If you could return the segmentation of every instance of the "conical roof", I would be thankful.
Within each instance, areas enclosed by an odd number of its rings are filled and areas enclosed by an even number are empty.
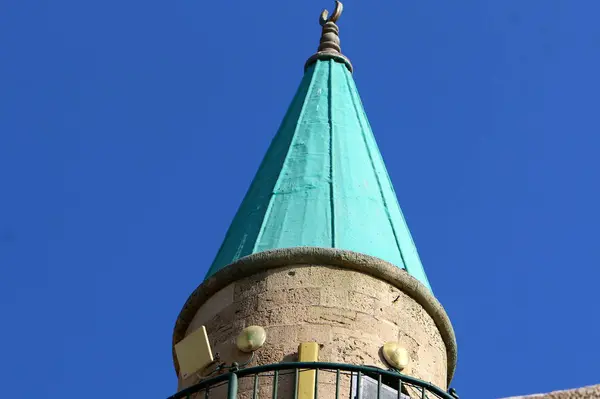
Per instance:
[[[300,86],[279,128],[207,274],[207,278],[241,257],[271,249],[308,246],[344,249],[377,257],[398,266],[429,287],[418,253],[404,218],[362,104],[352,75],[350,62],[338,53],[322,49],[328,24],[333,26],[334,21],[325,23],[319,52],[309,60]]]

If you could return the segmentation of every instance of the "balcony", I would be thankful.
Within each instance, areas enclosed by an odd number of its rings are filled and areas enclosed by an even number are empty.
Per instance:
[[[435,398],[450,399],[459,398],[453,391],[452,395],[433,385],[415,378],[395,372],[367,366],[318,362],[296,362],[294,363],[279,363],[249,368],[238,369],[234,366],[226,373],[205,379],[194,385],[189,387],[170,397],[169,399],[236,398],[250,399],[265,398],[292,398],[297,399],[312,398],[389,399],[431,399]]]

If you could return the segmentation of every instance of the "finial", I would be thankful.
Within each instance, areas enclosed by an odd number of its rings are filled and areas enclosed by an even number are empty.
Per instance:
[[[319,22],[321,26],[324,26],[326,22],[333,22],[333,23],[337,22],[343,11],[343,5],[341,2],[336,0],[336,4],[335,6],[333,15],[329,18],[328,17],[329,11],[326,9],[323,10],[320,16]]]
[[[322,32],[317,53],[310,57],[305,64],[305,70],[318,59],[332,59],[344,63],[351,73],[353,70],[351,63],[341,52],[339,33],[339,29],[336,23],[343,11],[343,5],[340,1],[336,0],[334,10],[331,16],[329,16],[329,11],[325,8],[320,15],[319,22],[322,27]]]

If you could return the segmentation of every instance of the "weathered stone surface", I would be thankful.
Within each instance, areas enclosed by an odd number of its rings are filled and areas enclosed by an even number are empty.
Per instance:
[[[197,327],[194,330],[201,325],[223,311],[226,308],[234,303],[234,292],[235,284],[230,284],[220,290],[207,300],[203,305],[196,313],[191,323]]]
[[[330,286],[328,286],[321,288],[320,305],[324,307],[341,308],[349,308],[348,290],[342,287]]]
[[[230,363],[234,361],[242,362],[248,357],[235,349],[235,339],[244,326],[259,325],[265,328],[267,335],[265,346],[256,352],[253,365],[274,363],[295,360],[298,345],[302,342],[317,342],[321,345],[320,360],[341,363],[370,365],[387,368],[381,357],[380,349],[385,342],[399,340],[407,347],[412,359],[405,373],[431,382],[443,387],[446,383],[445,347],[432,347],[428,342],[441,341],[438,330],[425,322],[428,318],[418,303],[406,296],[404,306],[384,311],[374,309],[375,299],[381,290],[379,283],[372,283],[373,277],[355,272],[353,279],[378,292],[370,292],[365,290],[361,293],[326,287],[314,288],[315,281],[322,281],[320,270],[332,278],[349,273],[343,269],[312,265],[296,267],[297,275],[303,276],[302,284],[287,281],[287,285],[295,288],[268,288],[257,297],[239,295],[239,300],[225,307],[211,319],[203,321],[215,351],[219,353],[221,360]],[[203,324],[198,324],[203,318],[199,316],[190,324],[188,334]],[[212,314],[201,307],[198,315]],[[312,269],[312,276],[304,273],[308,268]],[[182,381],[181,388],[191,383]],[[250,287],[243,279],[240,284]],[[280,277],[287,276],[287,273],[278,273]],[[235,292],[242,293],[234,288]]]
[[[301,343],[304,342],[314,342],[323,343],[330,342],[332,334],[333,327],[329,325],[306,324],[308,325],[300,325],[294,326],[297,332],[297,342]]]
[[[600,399],[600,385],[594,385],[575,389],[551,392],[552,393],[539,394],[506,398],[504,399]]]
[[[305,258],[315,259],[314,254],[297,253],[298,257],[287,258],[290,252],[283,252],[283,258],[276,261],[264,256],[262,264],[249,267],[255,271],[249,275],[246,268],[231,266],[237,274],[226,268],[208,280],[191,296],[178,321],[174,338],[176,342],[199,327],[205,325],[215,353],[219,353],[222,361],[229,364],[248,360],[247,355],[235,349],[235,339],[241,330],[251,324],[265,327],[267,338],[265,345],[257,351],[249,366],[297,360],[298,343],[311,341],[320,343],[320,361],[367,365],[386,368],[380,349],[385,342],[397,340],[407,348],[411,359],[404,373],[445,388],[455,361],[455,345],[453,332],[443,310],[427,289],[421,290],[419,283],[403,271],[380,260],[375,260],[375,266],[367,264],[371,257],[344,254],[339,262],[353,267],[341,267],[331,260],[321,263],[298,263]],[[179,388],[191,385],[192,381],[180,381]],[[276,265],[284,261],[290,261],[294,266]],[[316,259],[326,260],[322,253]],[[185,333],[181,333],[182,326],[186,326]],[[191,316],[192,308],[197,311]]]

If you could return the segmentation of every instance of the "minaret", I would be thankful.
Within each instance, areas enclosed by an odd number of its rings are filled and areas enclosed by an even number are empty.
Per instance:
[[[337,2],[331,17],[325,10],[321,15],[322,33],[317,53],[308,59],[300,86],[279,128],[204,280],[187,300],[177,319],[173,339],[174,345],[204,325],[213,350],[226,363],[238,362],[248,367],[297,360],[300,344],[314,343],[319,361],[391,368],[382,349],[387,342],[400,348],[402,373],[431,383],[446,390],[455,370],[457,347],[451,321],[433,294],[362,105],[352,74],[352,64],[341,52],[337,22],[342,10],[341,2]],[[236,348],[236,337],[248,326],[261,326],[266,332],[266,342],[252,357]],[[181,389],[196,383],[201,375],[182,379],[176,355],[174,361]]]

